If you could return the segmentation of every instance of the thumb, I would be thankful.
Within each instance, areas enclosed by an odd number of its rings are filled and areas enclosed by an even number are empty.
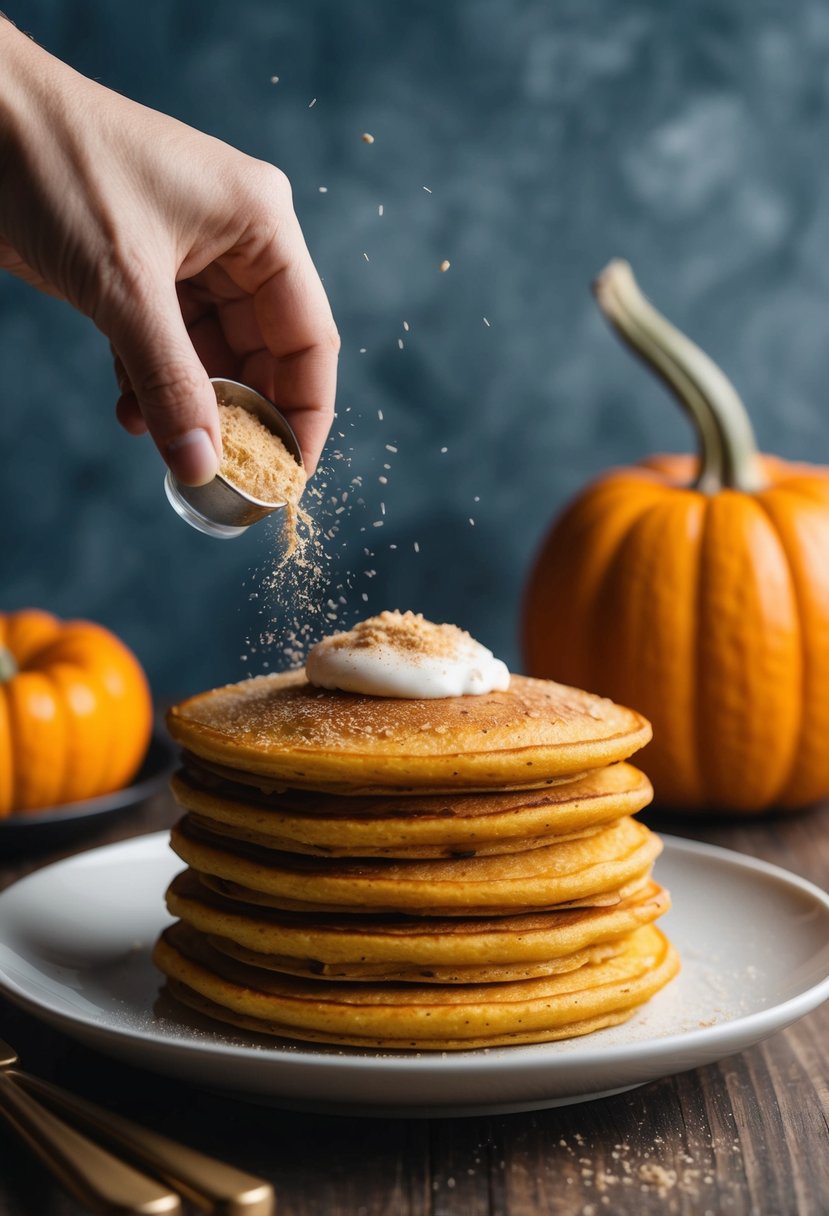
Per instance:
[[[109,335],[118,352],[139,408],[149,431],[162,456],[178,480],[187,485],[199,485],[210,481],[217,472],[221,453],[221,441],[216,397],[206,371],[197,356],[185,327],[174,285],[159,284],[135,294],[127,307],[109,328]]]

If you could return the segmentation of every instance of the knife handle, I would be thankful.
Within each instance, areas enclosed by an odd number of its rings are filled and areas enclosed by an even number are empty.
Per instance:
[[[42,1161],[74,1196],[91,1211],[102,1216],[181,1216],[180,1198],[165,1186],[122,1161],[63,1121],[15,1083],[10,1070],[0,1070],[0,1112]]]
[[[16,1084],[80,1124],[90,1133],[141,1166],[149,1169],[203,1210],[218,1216],[274,1216],[274,1194],[270,1184],[101,1107],[40,1078],[12,1068],[10,1072]]]

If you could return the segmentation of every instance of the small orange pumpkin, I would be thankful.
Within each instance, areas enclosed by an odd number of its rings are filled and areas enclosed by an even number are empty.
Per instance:
[[[0,617],[0,819],[16,811],[25,811],[88,799],[120,789],[133,777],[145,753],[152,726],[152,703],[146,677],[133,653],[104,627],[85,621],[62,622],[44,611],[26,610]]]
[[[666,382],[694,421],[700,441],[700,457],[657,456],[601,476],[568,506],[548,534],[528,583],[522,633],[527,672],[581,686],[635,707],[653,722],[654,739],[641,754],[641,765],[653,782],[658,803],[679,808],[753,813],[797,808],[829,795],[829,469],[758,456],[748,416],[733,387],[708,357],[657,313],[639,292],[627,263],[612,262],[596,283],[598,304],[623,338]]]

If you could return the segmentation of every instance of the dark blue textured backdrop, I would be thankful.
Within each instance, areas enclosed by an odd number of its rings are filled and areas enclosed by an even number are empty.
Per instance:
[[[343,339],[336,447],[353,447],[351,471],[333,462],[340,488],[362,473],[367,507],[342,517],[333,582],[352,570],[351,608],[411,607],[464,625],[516,664],[517,604],[529,561],[551,515],[584,480],[606,466],[690,442],[676,409],[608,334],[587,292],[590,278],[613,254],[628,256],[649,293],[723,364],[749,403],[762,445],[786,455],[829,461],[824,382],[829,368],[829,10],[822,0],[665,4],[663,0],[422,0],[418,3],[244,0],[231,4],[144,0],[140,7],[97,0],[9,2],[11,14],[53,52],[105,83],[281,165],[292,179],[298,213],[330,295]],[[162,463],[147,440],[130,440],[113,421],[114,388],[105,340],[70,310],[8,279],[0,282],[2,608],[34,604],[107,622],[137,648],[160,694],[173,695],[257,670],[263,656],[242,661],[245,637],[261,623],[249,598],[273,541],[261,528],[232,544],[203,539],[175,518],[161,493]],[[384,461],[393,464],[388,488],[377,483]],[[384,500],[384,528],[370,530]],[[376,555],[362,555],[368,534]]]

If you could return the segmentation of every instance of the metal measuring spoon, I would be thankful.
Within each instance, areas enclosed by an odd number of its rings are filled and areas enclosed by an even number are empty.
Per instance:
[[[184,486],[168,469],[164,484],[167,497],[175,512],[196,530],[217,538],[228,539],[240,536],[254,523],[284,508],[285,504],[264,503],[228,482],[219,472],[210,482],[200,486]],[[268,429],[279,437],[299,465],[303,465],[301,450],[292,428],[274,404],[254,390],[238,382],[223,378],[211,378],[218,404],[242,407],[257,417]]]

